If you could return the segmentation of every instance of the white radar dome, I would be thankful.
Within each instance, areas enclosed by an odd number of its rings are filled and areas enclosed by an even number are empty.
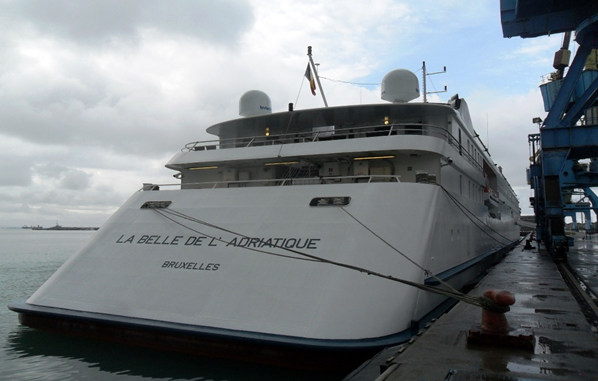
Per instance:
[[[262,91],[256,90],[251,90],[244,93],[241,97],[239,101],[239,115],[247,117],[273,113],[272,112],[271,101],[268,95]]]
[[[406,103],[414,99],[418,98],[420,94],[419,89],[419,82],[417,76],[411,71],[404,69],[396,69],[386,74],[381,83],[381,99],[395,103]]]

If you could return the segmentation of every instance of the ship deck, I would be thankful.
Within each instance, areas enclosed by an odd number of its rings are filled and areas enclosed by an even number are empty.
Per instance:
[[[479,307],[460,303],[430,326],[426,328],[408,344],[386,349],[345,378],[352,381],[443,380],[461,381],[466,380],[598,380],[598,320],[593,313],[598,310],[595,299],[580,292],[578,281],[568,282],[566,273],[574,269],[580,279],[594,291],[598,285],[597,268],[598,240],[578,241],[569,253],[568,267],[555,263],[541,247],[524,251],[524,241],[493,269],[469,295],[479,296],[486,290],[508,290],[516,296],[516,302],[506,314],[510,328],[517,330],[533,330],[534,340],[533,348],[500,346],[495,344],[467,344],[468,330],[479,328],[481,321],[481,311]]]

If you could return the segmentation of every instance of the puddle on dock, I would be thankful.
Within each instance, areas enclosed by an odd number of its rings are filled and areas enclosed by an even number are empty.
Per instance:
[[[545,337],[539,336],[541,337],[538,337],[535,344],[534,353],[537,354],[552,354],[552,340],[549,339]]]
[[[559,296],[543,294],[516,294],[516,303],[511,308],[512,311],[516,313],[528,315],[530,318],[537,314],[557,316],[570,314],[570,311],[557,309],[543,308],[537,308],[543,302],[549,299],[556,300],[562,299],[565,300],[567,296]]]
[[[544,358],[528,354],[521,356],[512,355],[504,356],[497,356],[494,354],[491,356],[483,357],[482,370],[495,373],[496,380],[525,380],[514,376],[510,376],[509,373],[514,373],[561,376],[571,374],[571,371],[566,368],[565,364],[558,365],[551,362],[548,358]],[[477,380],[495,380],[495,378],[474,378]],[[548,352],[550,349],[550,345],[544,346]],[[462,380],[474,380],[465,378]]]
[[[558,310],[546,309],[535,309],[535,313],[551,315],[564,315],[570,313],[569,311]]]
[[[515,294],[516,302],[514,306],[518,305],[528,307],[524,305],[539,301],[542,302],[548,299],[559,300],[567,300],[571,297],[566,294],[560,295],[538,294]],[[566,291],[568,290],[557,288],[551,288],[552,291]]]
[[[538,366],[532,365],[526,365],[514,363],[507,363],[507,370],[511,372],[537,374],[551,375],[556,374],[560,371],[562,374],[562,371],[557,369]]]
[[[536,342],[534,350],[534,354],[551,354],[570,353],[578,355],[583,357],[590,358],[597,358],[598,354],[591,350],[580,350],[573,346],[567,345],[565,342],[553,340],[546,337],[540,336],[536,338]]]

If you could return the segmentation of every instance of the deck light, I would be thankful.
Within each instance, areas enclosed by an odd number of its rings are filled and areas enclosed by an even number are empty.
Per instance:
[[[382,156],[364,157],[357,157],[352,160],[358,161],[356,160],[367,160],[384,159],[388,159],[395,158],[395,155],[389,155],[387,156]]]
[[[300,163],[297,161],[290,161],[288,162],[279,162],[269,163],[265,163],[266,166],[283,165],[288,165]]]
[[[206,166],[204,167],[192,167],[188,169],[191,170],[199,170],[212,169],[216,169],[219,167],[217,166]]]

